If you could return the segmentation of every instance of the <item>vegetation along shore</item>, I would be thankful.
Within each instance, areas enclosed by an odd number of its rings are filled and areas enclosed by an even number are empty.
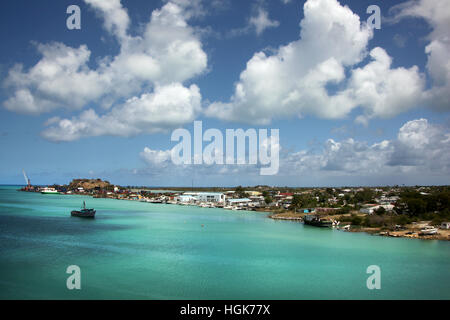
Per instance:
[[[376,235],[396,237],[444,240],[450,240],[450,186],[423,186],[407,187],[403,186],[322,188],[297,188],[264,186],[242,187],[189,188],[183,187],[167,188],[153,188],[134,186],[119,186],[100,179],[76,179],[67,185],[37,186],[27,185],[20,191],[66,194],[74,194],[89,195],[95,197],[177,205],[187,205],[234,210],[247,210],[265,212],[272,219],[304,222],[305,218],[320,221],[322,225],[350,232],[365,232]]]

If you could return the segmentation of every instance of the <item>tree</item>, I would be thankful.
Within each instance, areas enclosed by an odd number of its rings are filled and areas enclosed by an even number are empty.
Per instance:
[[[273,200],[272,199],[270,196],[266,196],[264,200],[266,204],[268,204],[272,203]]]
[[[426,203],[423,199],[417,198],[411,198],[406,200],[406,203],[409,213],[414,216],[419,215],[420,215],[426,212]]]
[[[381,206],[382,207],[377,208],[374,212],[378,215],[382,215],[386,213],[386,212],[385,208]]]
[[[247,194],[242,186],[237,186],[239,187],[236,187],[235,191],[236,195],[240,198],[244,198],[248,197],[248,194]]]
[[[354,197],[355,203],[363,203],[372,202],[374,197],[374,192],[370,189],[367,188],[362,191],[358,191],[355,195]]]
[[[291,203],[291,207],[296,209],[301,207],[301,196],[296,194],[292,196],[294,197],[293,198]]]

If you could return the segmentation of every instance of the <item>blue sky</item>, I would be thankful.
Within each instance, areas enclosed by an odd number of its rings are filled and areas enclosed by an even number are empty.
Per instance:
[[[122,185],[174,186],[191,185],[221,185],[225,186],[262,184],[298,186],[407,184],[448,184],[450,173],[449,95],[450,81],[449,36],[450,14],[445,14],[445,0],[395,1],[278,0],[234,1],[173,0],[169,1],[17,1],[2,1],[0,37],[3,44],[0,53],[0,102],[0,184],[23,184],[22,169],[26,170],[34,184],[64,183],[80,177],[106,179]],[[280,171],[274,176],[260,176],[252,166],[207,166],[177,167],[171,163],[167,152],[175,145],[170,140],[171,132],[180,126],[192,130],[194,120],[202,120],[204,128],[230,129],[235,128],[276,128],[280,130]],[[375,4],[380,7],[383,18],[380,30],[370,30],[365,26],[367,6]],[[81,8],[81,30],[68,30],[66,8],[74,3]],[[242,88],[245,98],[240,98],[235,86]]]

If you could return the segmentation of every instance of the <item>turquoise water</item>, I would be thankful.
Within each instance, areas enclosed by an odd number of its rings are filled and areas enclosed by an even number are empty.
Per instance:
[[[261,213],[232,211],[184,206],[155,204],[62,195],[46,195],[18,192],[15,187],[0,187],[0,299],[260,299],[450,299],[450,242],[389,238],[314,228],[294,222],[271,220]],[[81,290],[67,290],[65,269],[70,265],[78,265],[81,269]],[[366,286],[366,270],[369,265],[378,265],[381,269],[381,290],[368,290]],[[97,208],[96,220],[86,220],[70,217],[70,211],[79,207],[84,199],[89,207]]]

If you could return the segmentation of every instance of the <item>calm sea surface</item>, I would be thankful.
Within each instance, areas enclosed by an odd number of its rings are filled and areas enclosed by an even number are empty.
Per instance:
[[[15,187],[0,187],[0,299],[450,299],[450,242],[377,237],[361,233],[349,233],[306,226],[296,222],[276,221],[267,218],[265,214],[183,206],[155,204],[62,195],[46,195],[18,192]],[[81,290],[67,290],[66,285],[66,267],[77,264],[81,269]],[[369,265],[378,265],[381,269],[381,290],[368,290],[366,286],[366,270]],[[70,217],[70,211],[80,207],[84,200],[98,211],[95,221]]]

